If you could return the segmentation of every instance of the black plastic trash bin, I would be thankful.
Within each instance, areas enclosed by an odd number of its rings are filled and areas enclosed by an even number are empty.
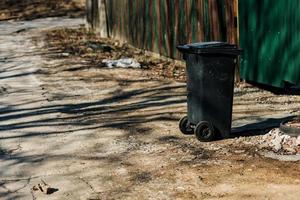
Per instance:
[[[187,117],[182,118],[179,123],[179,127],[182,133],[187,134],[195,134],[199,141],[209,141],[213,140],[218,136],[225,138],[229,136],[231,131],[233,94],[234,86],[234,74],[237,56],[243,51],[235,45],[222,42],[206,42],[204,43],[197,43],[177,46],[178,50],[183,53],[183,57],[186,61],[187,71]]]

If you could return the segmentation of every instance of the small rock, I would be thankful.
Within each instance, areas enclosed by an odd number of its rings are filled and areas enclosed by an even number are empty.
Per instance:
[[[300,146],[299,146],[295,148],[296,152],[296,154],[300,154]]]
[[[198,177],[200,181],[203,181],[204,180],[203,177],[199,176]]]
[[[93,53],[91,52],[95,51],[91,48],[89,47],[85,50],[89,53]]]
[[[239,154],[241,154],[245,152],[245,150],[235,150],[234,153]]]
[[[0,94],[5,93],[7,91],[6,87],[0,86]]]
[[[271,135],[270,133],[268,134],[263,135],[262,140],[264,141],[268,141]]]
[[[291,147],[283,147],[283,151],[284,150],[287,152],[285,153],[292,154],[296,154],[297,153],[296,149],[295,149]]]
[[[296,145],[299,146],[300,146],[300,136],[298,136],[296,140]]]
[[[282,142],[288,142],[291,137],[288,135],[283,135],[281,136]]]
[[[58,189],[50,187],[50,185],[48,185],[45,181],[41,180],[41,183],[39,183],[31,188],[32,191],[39,191],[43,192],[43,193],[48,195],[53,193],[57,191],[58,191]]]
[[[178,189],[176,190],[183,191],[185,190],[185,188],[180,186],[176,188]]]
[[[273,149],[277,152],[282,148],[281,141],[282,143],[282,138],[280,137],[276,137],[272,142]]]
[[[65,57],[67,57],[71,54],[67,53],[62,53],[61,55]]]
[[[39,190],[38,186],[34,186],[31,188],[34,192],[35,191]]]

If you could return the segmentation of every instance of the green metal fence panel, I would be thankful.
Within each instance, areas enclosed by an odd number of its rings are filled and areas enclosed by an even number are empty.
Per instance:
[[[236,42],[236,29],[234,26],[234,4],[235,0],[106,0],[109,32],[111,37],[127,42],[139,48],[151,51],[173,58],[180,58],[179,54],[176,50],[176,45],[185,43],[207,41],[216,40],[221,41]]]
[[[239,0],[239,12],[240,44],[244,51],[241,64],[241,77],[246,80],[278,87],[283,88],[286,82],[293,84],[300,84],[300,1],[296,0]]]

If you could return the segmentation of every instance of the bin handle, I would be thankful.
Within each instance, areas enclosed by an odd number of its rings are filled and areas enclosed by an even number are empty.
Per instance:
[[[186,45],[179,45],[178,44],[177,49],[183,53],[186,53],[187,50],[189,50],[189,47]]]

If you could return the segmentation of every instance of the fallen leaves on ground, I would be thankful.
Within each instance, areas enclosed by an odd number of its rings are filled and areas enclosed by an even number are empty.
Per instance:
[[[84,27],[77,29],[59,29],[46,32],[46,39],[48,47],[51,51],[58,52],[56,56],[64,58],[67,57],[80,57],[88,62],[89,66],[94,67],[105,67],[102,61],[105,59],[112,59],[110,60],[125,58],[133,58],[140,63],[143,70],[148,70],[152,78],[170,78],[179,81],[185,81],[185,67],[183,62],[170,59],[160,56],[154,56],[154,54],[135,48],[127,43],[122,43],[116,40],[109,38],[100,38],[95,34],[86,30]]]
[[[67,16],[76,17],[84,15],[85,0],[0,0],[0,20],[30,20],[43,17],[48,17]]]

